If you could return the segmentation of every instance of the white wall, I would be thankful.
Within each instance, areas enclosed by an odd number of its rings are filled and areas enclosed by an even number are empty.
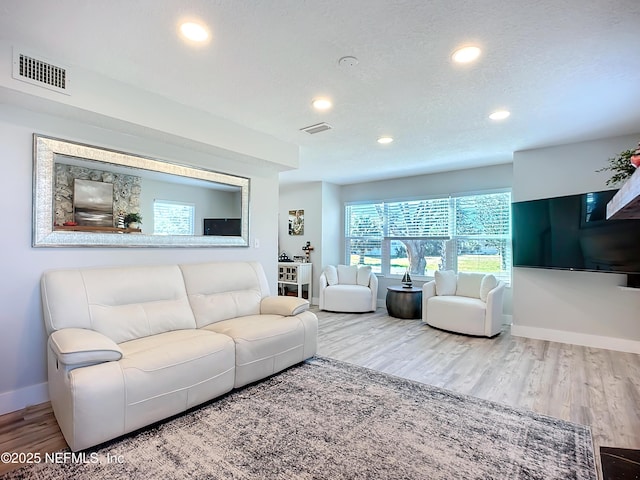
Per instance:
[[[70,86],[69,95],[62,94],[12,78],[12,43],[0,39],[0,101],[45,111],[54,112],[58,115],[74,115],[114,130],[155,138],[161,141],[167,135],[178,136],[185,141],[216,154],[231,158],[250,166],[268,163],[278,165],[281,169],[298,168],[299,150],[297,145],[278,140],[271,136],[248,128],[199,110],[179,104],[169,99],[129,84],[117,81],[84,69],[78,64],[70,68]],[[55,64],[64,63],[60,60],[65,52],[49,52],[29,50],[38,57]]]
[[[314,249],[311,253],[310,257],[313,264],[312,273],[312,292],[310,296],[314,296],[313,291],[317,291],[317,280],[321,263],[322,241],[322,182],[311,182],[302,184],[296,184],[291,186],[281,187],[279,201],[279,253],[285,253],[291,258],[304,255],[303,247],[308,240]],[[289,235],[288,228],[288,218],[290,210],[304,210],[304,235]]]
[[[136,135],[129,135],[11,106],[0,104],[0,159],[3,173],[0,177],[0,188],[5,206],[2,213],[0,243],[2,274],[0,278],[0,324],[2,328],[0,349],[0,414],[46,400],[45,336],[40,301],[39,282],[42,272],[47,269],[90,266],[210,261],[255,260],[263,263],[272,292],[276,291],[278,184],[277,172],[260,166],[255,167],[172,144]],[[32,208],[32,136],[33,132],[114,149],[235,174],[250,178],[250,248],[64,248],[31,248]],[[256,238],[260,247],[254,248]]]
[[[147,178],[141,178],[140,212],[142,216],[142,229],[144,233],[151,234],[155,231],[154,216],[154,201],[160,200],[193,204],[195,209],[194,230],[196,235],[203,235],[204,218],[231,218],[240,216],[241,208],[241,197],[236,192],[214,189],[206,187],[189,185],[152,180]]]
[[[513,333],[517,335],[640,353],[640,290],[635,291],[618,288],[626,283],[626,275],[614,274],[513,268]],[[610,189],[605,184],[611,173],[595,171],[607,165],[607,159],[638,144],[640,135],[632,135],[546,148],[515,152],[513,174],[513,201],[520,201]]]
[[[324,267],[328,265],[336,265],[345,262],[342,255],[344,240],[343,242],[344,211],[341,199],[341,187],[337,185],[324,182],[322,190],[322,240],[321,259],[318,277]]]
[[[304,253],[300,248],[309,240],[314,248],[311,257],[313,268],[312,303],[317,304],[319,295],[318,280],[324,266],[331,264],[335,265],[343,262],[340,256],[340,251],[342,231],[342,203],[340,197],[340,186],[325,182],[311,182],[300,184],[282,186],[280,190],[279,237],[280,252],[286,252],[290,257]],[[305,228],[303,236],[292,236],[288,234],[288,210],[303,209],[305,213]]]

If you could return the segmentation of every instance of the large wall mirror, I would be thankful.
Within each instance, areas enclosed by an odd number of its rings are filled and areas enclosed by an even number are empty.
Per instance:
[[[34,134],[33,225],[33,247],[67,246],[152,247],[181,247],[248,246],[249,214],[249,179],[72,142]]]

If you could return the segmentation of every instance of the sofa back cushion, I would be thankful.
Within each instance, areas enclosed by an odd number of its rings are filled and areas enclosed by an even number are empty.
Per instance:
[[[480,273],[472,273],[458,272],[457,285],[455,294],[458,296],[463,296],[473,298],[480,298],[480,294],[482,281],[485,275]]]
[[[348,285],[357,285],[357,277],[358,269],[357,265],[337,265],[338,281],[339,284]]]
[[[117,343],[173,330],[196,328],[195,318],[190,307],[181,271],[177,265],[166,265],[65,270],[44,272],[41,282],[41,290],[45,323],[48,333],[61,329],[73,327],[93,330],[103,334]]]
[[[338,275],[336,267],[332,265],[329,265],[325,267],[324,272],[327,283],[330,286],[338,284]]]
[[[372,266],[366,266],[360,265],[357,270],[357,284],[363,286],[368,287],[370,282],[370,278],[372,271]]]
[[[261,300],[270,294],[265,274],[261,264],[254,262],[213,262],[209,263],[189,264],[180,265],[184,278],[187,293],[195,318],[198,328],[214,323],[236,317],[259,314]]]
[[[438,296],[455,295],[456,293],[456,273],[452,270],[436,271],[434,275],[436,287],[436,293]]]

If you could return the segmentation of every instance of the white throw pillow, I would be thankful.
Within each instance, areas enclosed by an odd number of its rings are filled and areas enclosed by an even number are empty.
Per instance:
[[[441,271],[436,271],[435,274],[436,290],[436,294],[440,296],[447,295],[455,295],[456,291],[456,276],[454,271],[446,270]]]
[[[463,296],[473,298],[480,298],[481,283],[485,275],[477,273],[468,273],[460,272],[458,274],[456,294],[458,296]]]
[[[489,292],[495,288],[498,284],[498,282],[494,275],[489,274],[485,275],[481,283],[480,292],[480,299],[486,303]]]
[[[325,267],[324,272],[328,285],[330,286],[338,284],[338,275],[336,267],[332,265],[329,265]]]
[[[357,285],[357,273],[358,269],[357,265],[350,266],[342,265],[338,265],[337,269],[338,277],[339,284],[346,285]]]
[[[357,284],[362,286],[369,287],[370,276],[372,271],[372,266],[359,266],[357,272]]]

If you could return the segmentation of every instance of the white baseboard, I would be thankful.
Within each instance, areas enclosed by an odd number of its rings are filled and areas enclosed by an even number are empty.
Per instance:
[[[49,400],[48,391],[48,386],[47,382],[37,384],[16,390],[2,393],[0,393],[0,415],[22,409],[28,406],[43,403]]]
[[[600,336],[575,332],[564,331],[517,325],[511,325],[511,335],[529,338],[577,345],[619,351],[629,353],[640,354],[640,341],[630,340],[620,338]]]

